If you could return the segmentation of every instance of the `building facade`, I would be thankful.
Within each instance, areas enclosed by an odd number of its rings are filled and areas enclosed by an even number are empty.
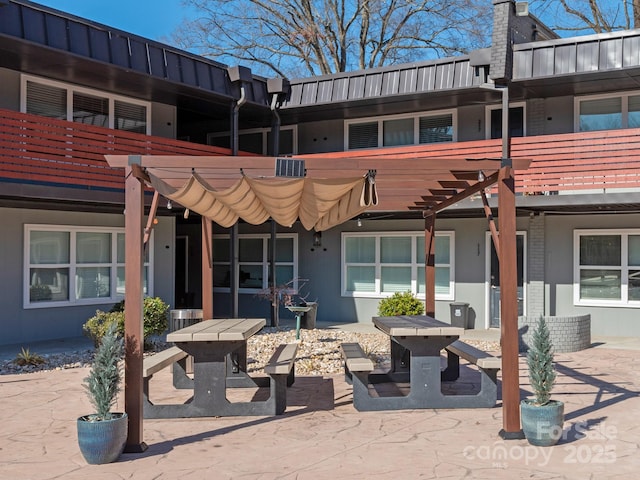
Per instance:
[[[282,92],[244,67],[229,67],[167,46],[26,1],[1,0],[0,31],[0,218],[2,222],[0,343],[9,344],[82,335],[81,326],[98,309],[105,310],[121,299],[124,289],[123,172],[106,166],[104,154],[209,155],[239,153],[238,168],[243,154],[315,156],[362,155],[381,148],[393,152],[412,146],[437,158],[501,158],[503,101],[508,99],[510,156],[532,159],[530,170],[516,176],[519,308],[523,317],[591,315],[594,335],[640,335],[637,314],[640,303],[640,177],[637,172],[640,126],[640,30],[561,39],[530,14],[520,15],[512,1],[495,0],[492,46],[466,56],[281,82]],[[279,284],[301,278],[301,293],[318,302],[318,321],[371,322],[381,298],[407,289],[424,298],[424,222],[420,209],[397,211],[372,210],[317,237],[298,226],[277,228],[276,276]],[[499,273],[482,199],[478,195],[438,213],[436,241],[436,317],[450,321],[451,302],[469,304],[469,328],[499,327]],[[162,297],[173,309],[200,306],[200,224],[196,216],[162,202],[145,264],[145,293]],[[269,304],[258,295],[269,281],[270,225],[237,225],[237,236],[223,227],[214,229],[214,315],[227,316],[232,312],[231,279],[238,281],[239,316],[269,316]],[[273,139],[272,95],[276,95],[281,130],[276,143]],[[236,238],[237,262],[231,261],[229,243]],[[247,102],[239,106],[241,83]],[[497,205],[489,191],[489,207]]]

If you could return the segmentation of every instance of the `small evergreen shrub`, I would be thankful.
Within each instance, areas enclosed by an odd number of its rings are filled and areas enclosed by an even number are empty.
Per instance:
[[[119,335],[124,336],[125,321],[124,308],[124,300],[115,304],[108,313],[97,309],[95,315],[88,320],[83,326],[83,330],[86,336],[92,339],[96,348],[99,344],[111,323],[116,323]],[[145,297],[143,305],[143,334],[145,343],[150,336],[162,334],[167,329],[168,323],[168,317],[169,305],[158,297]]]
[[[89,375],[83,382],[89,399],[96,412],[89,418],[94,421],[108,420],[112,418],[111,409],[117,400],[117,396],[120,391],[121,375],[121,368],[119,363],[124,353],[124,345],[123,338],[117,333],[117,323],[111,322],[108,327],[96,351],[94,359]]]
[[[378,314],[381,316],[416,315],[422,315],[424,312],[424,303],[418,299],[410,292],[396,292],[390,297],[380,300],[378,307]]]
[[[543,317],[541,317],[533,333],[531,345],[527,354],[527,362],[530,382],[535,396],[535,405],[546,405],[550,400],[551,391],[555,383],[556,375],[555,369],[553,363],[552,343],[550,339],[550,332]]]

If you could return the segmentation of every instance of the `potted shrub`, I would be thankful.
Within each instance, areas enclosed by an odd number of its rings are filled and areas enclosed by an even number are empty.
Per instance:
[[[126,413],[115,413],[111,412],[120,390],[121,378],[121,371],[120,362],[124,352],[123,339],[117,335],[117,323],[111,323],[97,348],[89,376],[83,381],[91,404],[96,409],[95,413],[78,417],[77,422],[78,442],[82,455],[89,464],[100,464],[114,462],[124,450],[128,432],[127,425],[128,419]]]
[[[531,345],[527,354],[528,373],[534,397],[521,400],[521,416],[523,431],[530,444],[538,446],[554,446],[562,435],[564,419],[564,405],[561,401],[551,400],[551,392],[555,382],[556,374],[553,362],[552,344],[548,328],[543,317],[541,317],[533,333]]]

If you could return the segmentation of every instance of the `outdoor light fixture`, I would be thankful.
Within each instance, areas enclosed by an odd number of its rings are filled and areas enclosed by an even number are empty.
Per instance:
[[[482,170],[478,171],[478,181],[481,182],[485,181],[485,179],[486,179],[484,174]]]
[[[362,222],[360,218],[358,218],[357,221],[357,225],[358,227],[362,227]]]
[[[167,209],[170,210],[172,209],[172,202],[169,200],[168,199],[166,206]]]
[[[320,247],[322,244],[322,237],[321,232],[314,232],[313,237],[313,246],[316,247]]]

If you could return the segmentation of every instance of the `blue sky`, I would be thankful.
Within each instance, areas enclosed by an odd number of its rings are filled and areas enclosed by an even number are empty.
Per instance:
[[[166,39],[185,18],[195,17],[194,11],[182,6],[180,0],[36,0],[34,2],[50,7],[81,17],[148,38],[158,40]]]

